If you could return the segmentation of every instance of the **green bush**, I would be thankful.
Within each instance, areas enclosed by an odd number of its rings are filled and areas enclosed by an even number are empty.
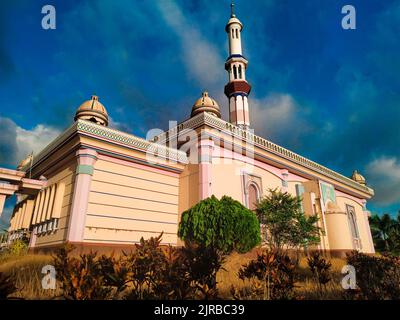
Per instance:
[[[28,250],[28,246],[27,242],[20,239],[13,241],[9,248],[9,253],[14,256],[20,256],[26,254]]]
[[[222,197],[220,201],[214,196],[201,201],[187,211],[183,212],[177,235],[184,240],[187,248],[186,255],[193,255],[190,271],[199,285],[198,287],[206,299],[211,298],[215,298],[218,294],[216,276],[223,263],[225,256],[235,250],[241,253],[245,253],[261,243],[260,230],[260,226],[255,214],[240,203],[227,196]]]
[[[185,241],[191,243],[206,247],[211,247],[219,251],[223,254],[228,254],[235,250],[241,253],[247,252],[259,244],[261,240],[259,223],[254,213],[238,202],[229,197],[225,196],[219,200],[214,196],[201,201],[187,211],[183,212],[178,232],[178,236]]]

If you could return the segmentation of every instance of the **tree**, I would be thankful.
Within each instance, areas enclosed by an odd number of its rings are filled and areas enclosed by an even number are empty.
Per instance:
[[[293,196],[286,192],[282,192],[275,189],[269,189],[269,194],[265,196],[257,203],[256,212],[258,218],[263,227],[262,238],[271,247],[280,251],[285,246],[294,248],[307,247],[310,245],[319,243],[321,230],[316,224],[319,219],[317,216],[306,216],[301,208],[301,198]]]
[[[398,254],[400,253],[400,212],[396,219],[392,219],[389,214],[384,214],[380,216],[376,214],[372,215],[369,220],[370,222],[370,226],[373,239],[376,250],[380,252],[389,252],[393,253]]]
[[[245,207],[240,203],[227,196],[223,196],[220,201],[214,196],[201,201],[187,211],[183,212],[178,232],[178,236],[186,242],[193,243],[201,246],[212,247],[224,254],[228,254],[235,250],[240,253],[244,253],[250,250],[260,243],[260,227],[257,218],[253,212]]]
[[[201,201],[187,211],[183,212],[178,231],[178,236],[185,241],[187,248],[193,247],[196,252],[200,253],[199,256],[191,267],[192,273],[194,272],[197,276],[207,287],[201,289],[205,292],[210,288],[215,297],[217,292],[216,287],[216,274],[221,267],[224,260],[225,256],[235,250],[240,253],[244,253],[250,250],[259,244],[261,240],[260,233],[260,226],[255,214],[238,202],[227,196],[222,197],[220,201],[214,196]],[[205,277],[200,275],[208,275]]]

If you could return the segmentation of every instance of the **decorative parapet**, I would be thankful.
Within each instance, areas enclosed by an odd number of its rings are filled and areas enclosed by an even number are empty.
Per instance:
[[[272,142],[240,128],[232,124],[207,113],[204,112],[179,124],[175,127],[155,137],[153,141],[160,143],[164,143],[168,140],[176,137],[178,133],[187,129],[193,129],[202,125],[207,125],[224,133],[227,133],[246,142],[251,143],[260,148],[292,162],[300,165],[328,177],[343,183],[353,188],[369,194],[373,196],[374,192],[371,188],[362,185],[345,176],[340,174],[317,163],[295,153]]]
[[[123,132],[96,124],[85,120],[77,120],[74,124],[65,131],[47,146],[34,158],[33,165],[34,166],[38,163],[48,154],[58,146],[63,141],[75,133],[91,135],[113,142],[138,150],[170,160],[176,161],[185,164],[189,162],[185,152],[180,151],[176,149],[170,148]],[[24,167],[23,170],[28,169]]]

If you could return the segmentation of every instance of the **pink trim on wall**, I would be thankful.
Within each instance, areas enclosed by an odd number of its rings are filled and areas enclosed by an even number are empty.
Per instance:
[[[92,175],[84,173],[81,173],[76,175],[71,209],[67,240],[73,242],[82,241],[84,233],[86,216],[88,204],[88,200],[90,192],[90,188],[92,177]],[[97,159],[97,152],[93,150],[89,149],[81,149],[76,152],[77,157],[78,165],[85,165],[94,166]]]
[[[121,142],[116,141],[107,139],[103,137],[100,138],[99,136],[93,134],[87,133],[85,133],[85,135],[104,141],[109,142],[115,145],[124,146],[122,147],[128,148],[132,150],[136,150],[137,151],[146,153],[149,150],[141,148],[130,147],[125,144]],[[156,160],[161,159],[162,162],[179,163],[183,163],[176,159],[167,159],[161,156],[160,157],[156,156],[155,157]],[[96,147],[92,145],[88,145],[90,147],[94,147],[94,148]],[[119,154],[123,155],[122,153]]]
[[[375,249],[374,247],[372,235],[370,226],[368,217],[365,213],[364,217],[364,221],[366,226],[366,230],[368,239],[369,246],[371,251],[369,252],[374,253],[375,253]]]
[[[105,155],[98,154],[98,159],[107,161],[122,165],[140,169],[152,172],[155,172],[173,177],[179,177],[179,174],[153,167],[144,165],[138,163],[130,162],[125,160],[119,159]]]
[[[212,184],[211,177],[211,168],[210,164],[206,163],[201,163],[199,166],[199,174],[200,186],[199,190],[200,194],[200,200],[206,199],[212,195],[211,182]]]
[[[200,140],[198,145],[199,161],[199,196],[200,200],[206,199],[212,195],[212,160],[214,148],[214,141],[206,139],[208,140]]]
[[[281,179],[282,179],[282,170],[288,170],[284,169],[277,168],[273,166],[262,162],[232,151],[228,149],[221,148],[220,146],[214,146],[214,152],[213,157],[216,157],[228,159],[241,161],[248,164],[251,164],[262,169],[267,171]],[[295,181],[304,182],[309,180],[304,178],[293,173],[288,172],[288,177],[287,182]]]

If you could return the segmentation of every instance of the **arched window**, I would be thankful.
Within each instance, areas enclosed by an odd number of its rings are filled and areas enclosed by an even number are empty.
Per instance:
[[[256,205],[258,201],[258,191],[255,185],[254,184],[250,184],[249,186],[248,193],[248,200],[249,198],[248,206],[250,210],[254,210],[256,209]]]
[[[356,220],[354,207],[348,205],[346,206],[349,222],[351,231],[353,239],[355,238],[357,239],[359,238],[359,234]]]
[[[239,38],[238,33],[238,29],[236,29],[236,38],[238,39]]]
[[[233,67],[234,79],[237,79],[237,68],[235,64]]]
[[[240,64],[238,69],[239,71],[239,79],[242,79],[242,67]]]

